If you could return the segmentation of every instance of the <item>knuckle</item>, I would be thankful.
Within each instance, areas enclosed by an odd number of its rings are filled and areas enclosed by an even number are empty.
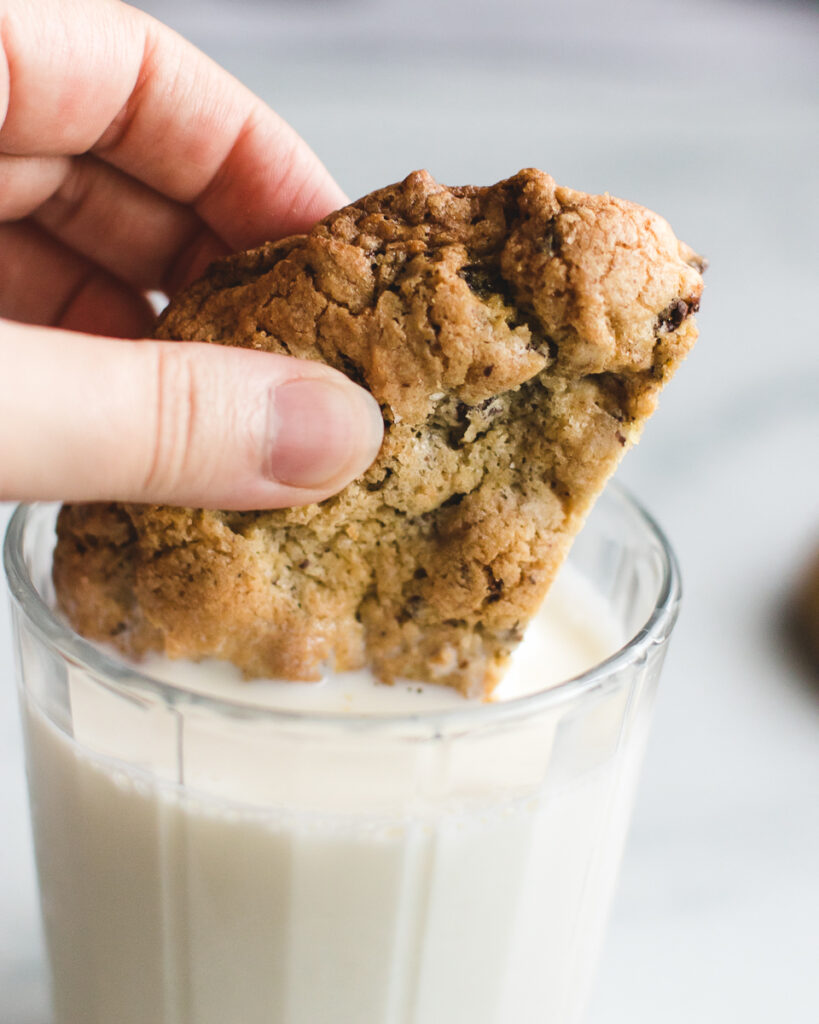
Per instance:
[[[92,195],[94,177],[88,158],[73,158],[63,180],[53,193],[42,203],[37,211],[38,220],[51,231],[64,232],[69,229],[76,220],[80,219]]]
[[[141,112],[147,91],[151,82],[157,78],[162,48],[160,28],[149,20],[144,27],[143,50],[135,82],[125,102],[109,123],[93,147],[93,152],[106,159],[124,146]]]

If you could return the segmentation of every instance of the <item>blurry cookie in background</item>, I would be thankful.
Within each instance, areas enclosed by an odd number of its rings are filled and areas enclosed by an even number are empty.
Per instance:
[[[788,623],[791,633],[798,645],[800,653],[808,661],[819,678],[819,544],[814,549],[813,556],[806,569],[799,578],[788,609]]]

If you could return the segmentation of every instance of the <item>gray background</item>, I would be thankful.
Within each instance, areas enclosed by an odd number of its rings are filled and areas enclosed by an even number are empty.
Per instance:
[[[798,570],[819,542],[819,343],[817,328],[818,13],[815,4],[688,0],[581,0],[575,3],[355,0],[152,0],[142,5],[190,37],[264,97],[306,137],[352,196],[425,167],[446,183],[488,183],[528,165],[542,166],[565,185],[623,195],[661,211],[684,239],[711,259],[701,317],[701,341],[673,384],[638,450],[629,455],[619,475],[659,518],[676,546],[685,576],[686,603],[671,649],[589,1024],[769,1024],[819,1021],[816,977],[819,889],[819,685],[795,659],[780,626],[782,605]],[[0,1022],[48,1024],[8,627],[4,616],[0,630],[0,819],[4,824],[0,877]]]

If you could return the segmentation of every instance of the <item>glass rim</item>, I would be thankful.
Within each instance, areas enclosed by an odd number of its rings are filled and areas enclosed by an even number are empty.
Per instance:
[[[528,719],[547,708],[575,700],[602,687],[605,682],[627,666],[639,663],[652,647],[666,641],[676,620],[682,593],[681,577],[677,558],[665,534],[650,513],[621,485],[610,482],[598,501],[615,500],[655,544],[661,560],[662,577],[650,616],[616,651],[587,670],[544,689],[504,701],[470,701],[468,706],[426,711],[390,714],[267,708],[197,692],[150,675],[80,636],[54,612],[35,586],[24,560],[25,531],[33,514],[51,502],[18,504],[7,527],[2,556],[11,596],[41,640],[65,659],[128,697],[148,696],[162,700],[167,706],[202,708],[236,719],[257,719],[289,726],[308,724],[353,730],[405,732],[416,738],[420,733],[470,732],[519,718]]]

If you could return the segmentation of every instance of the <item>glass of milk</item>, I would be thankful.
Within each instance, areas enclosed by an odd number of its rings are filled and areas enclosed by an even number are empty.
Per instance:
[[[679,605],[680,582],[673,554],[652,520],[621,490],[610,488],[598,502],[540,616],[532,624],[496,701],[472,703],[453,691],[403,682],[389,689],[359,673],[316,683],[246,683],[219,666],[152,662],[136,667],[76,636],[53,610],[50,570],[56,508],[42,504],[18,509],[7,534],[5,558],[13,602],[33,822],[56,1024],[572,1024],[582,1017],[620,858],[660,668]]]

